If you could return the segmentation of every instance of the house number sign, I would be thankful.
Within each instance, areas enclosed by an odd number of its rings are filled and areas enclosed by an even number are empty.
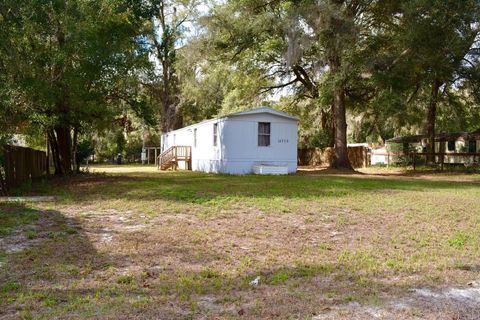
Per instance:
[[[290,141],[287,139],[278,139],[278,143],[287,143]]]

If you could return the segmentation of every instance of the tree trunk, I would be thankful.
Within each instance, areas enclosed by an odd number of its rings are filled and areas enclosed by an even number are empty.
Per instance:
[[[164,95],[162,99],[163,111],[162,117],[161,119],[162,123],[161,124],[162,132],[167,132],[171,131],[175,129],[176,116],[175,107],[171,102],[168,93],[164,93]]]
[[[157,52],[157,56],[162,66],[162,81],[160,93],[162,108],[161,129],[163,133],[182,127],[183,122],[181,118],[177,118],[177,98],[178,90],[175,73],[176,50],[175,46],[176,38],[176,31],[179,26],[174,23],[169,23],[166,19],[166,3],[160,0],[157,18],[162,31],[162,37],[161,42],[158,41],[155,34],[153,36],[153,41]]]
[[[0,194],[5,196],[6,194],[7,196],[7,191],[6,186],[5,179],[2,172],[2,170],[0,167]],[[1,152],[2,152],[1,148],[0,151]]]
[[[68,174],[72,173],[72,160],[71,153],[72,147],[70,129],[68,126],[63,126],[61,127],[56,127],[55,130],[56,135],[58,144],[58,154],[63,175],[64,174]]]
[[[50,175],[50,147],[48,131],[47,131],[45,135],[46,141],[46,174],[47,176]]]
[[[77,155],[78,135],[78,129],[75,127],[73,130],[73,139],[72,152],[72,156],[73,172],[78,173],[80,173],[80,165],[78,161]]]
[[[335,139],[334,141],[335,133],[335,129],[333,118],[333,106],[331,106],[330,109],[326,110],[321,110],[321,122],[322,130],[329,133],[329,137],[328,146],[333,148],[335,145]]]
[[[177,87],[175,84],[175,79],[172,79],[172,70],[174,67],[169,60],[162,60],[163,71],[163,85],[161,97],[163,110],[161,127],[163,132],[168,132],[182,127],[183,123],[183,118],[177,114],[176,95]]]
[[[55,171],[55,175],[59,175],[63,174],[62,166],[61,165],[59,153],[58,148],[58,144],[55,135],[55,133],[53,129],[49,129],[48,132],[48,138],[50,146],[52,156],[52,160],[54,165]]]
[[[346,110],[345,105],[345,91],[343,87],[340,86],[334,89],[334,111],[335,141],[334,156],[333,167],[338,169],[349,170],[353,170],[348,157],[347,138]]]
[[[55,175],[59,175],[68,174],[72,173],[72,146],[70,132],[69,128],[61,127],[55,127],[55,129],[48,130],[48,142],[50,146],[51,151],[52,159],[55,169]]]
[[[337,80],[334,85],[333,100],[333,114],[334,136],[335,147],[334,148],[334,157],[332,167],[344,170],[353,170],[348,157],[347,140],[346,106],[345,105],[345,89],[342,81]],[[340,58],[337,54],[333,53],[329,60],[330,69],[334,77],[340,72],[340,67],[341,65]]]
[[[435,149],[435,127],[437,108],[438,96],[438,92],[441,84],[439,80],[433,80],[430,99],[427,110],[426,134],[428,139],[427,150],[428,154],[427,159],[428,164],[435,164],[435,155],[434,157]]]

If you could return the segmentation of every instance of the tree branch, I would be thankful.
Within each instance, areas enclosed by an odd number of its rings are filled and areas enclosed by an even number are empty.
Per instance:
[[[316,90],[316,86],[315,84],[310,78],[307,73],[302,67],[298,65],[293,65],[292,69],[298,79],[305,87],[314,97],[318,97],[318,91]]]
[[[259,94],[262,94],[272,90],[277,89],[283,88],[291,85],[295,83],[300,80],[297,78],[293,79],[293,80],[286,83],[281,84],[273,86],[263,87],[260,88],[264,89],[260,91]]]

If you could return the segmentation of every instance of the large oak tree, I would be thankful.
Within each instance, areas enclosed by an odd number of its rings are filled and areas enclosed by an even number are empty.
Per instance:
[[[307,99],[311,101],[307,105],[320,110],[318,123],[322,124],[323,130],[331,132],[335,153],[333,167],[351,170],[347,149],[347,127],[346,114],[348,107],[371,98],[376,93],[365,85],[363,75],[370,73],[376,56],[366,56],[366,52],[373,53],[372,47],[379,46],[384,30],[395,12],[389,2],[384,4],[374,0],[339,0],[269,1],[233,0],[216,7],[205,21],[207,37],[215,50],[215,55],[222,55],[238,68],[262,73],[269,84],[259,88],[259,92],[272,91],[295,95],[300,99]]]
[[[135,11],[126,1],[68,0],[35,1],[20,0],[3,2],[0,8],[0,23],[3,30],[8,30],[0,46],[0,65],[7,78],[7,99],[2,99],[2,103],[17,104],[19,108],[25,108],[21,119],[29,125],[41,127],[47,134],[53,157],[56,174],[72,173],[75,158],[74,153],[78,135],[84,127],[104,126],[121,112],[119,106],[123,103],[138,109],[143,105],[137,100],[134,92],[135,82],[134,69],[145,66],[145,60],[136,38],[140,33],[142,23]]]

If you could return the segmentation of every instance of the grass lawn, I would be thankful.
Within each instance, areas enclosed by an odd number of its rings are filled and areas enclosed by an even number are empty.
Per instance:
[[[480,313],[480,238],[480,175],[443,174],[401,175],[382,170],[382,174],[337,175],[320,172],[311,172],[288,176],[230,176],[183,172],[158,172],[154,167],[104,166],[91,168],[92,174],[34,184],[27,194],[59,196],[56,202],[16,204],[0,204],[0,319],[50,319],[54,318],[149,319],[369,319],[374,318],[397,319],[475,319]],[[259,276],[259,285],[250,284]]]

